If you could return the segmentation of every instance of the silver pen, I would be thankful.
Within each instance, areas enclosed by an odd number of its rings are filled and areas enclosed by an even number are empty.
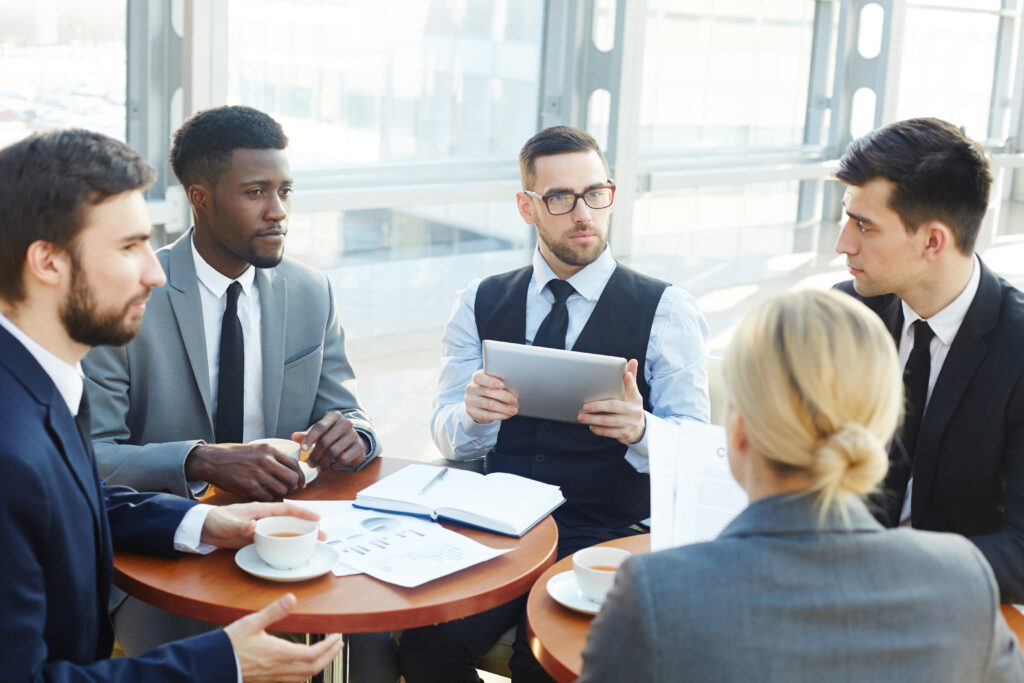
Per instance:
[[[439,472],[436,474],[420,489],[419,494],[421,494],[425,492],[435,484],[443,479],[446,475],[448,471],[448,468],[441,468]]]

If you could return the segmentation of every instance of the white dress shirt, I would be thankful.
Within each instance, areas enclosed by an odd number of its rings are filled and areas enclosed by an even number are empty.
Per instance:
[[[0,325],[14,336],[36,360],[51,379],[60,393],[72,416],[77,416],[84,388],[84,381],[80,364],[70,365],[43,347],[25,333],[1,313]],[[202,527],[212,506],[204,504],[198,504],[187,511],[176,530],[173,540],[175,549],[179,551],[205,554],[216,550],[215,546],[205,544],[200,541]]]
[[[644,375],[650,387],[650,402],[654,411],[646,415],[647,421],[662,419],[678,423],[685,419],[707,422],[710,414],[707,379],[705,343],[709,329],[692,296],[674,285],[665,290],[657,307],[650,332]],[[431,427],[435,443],[446,457],[453,460],[468,460],[485,455],[496,442],[501,421],[478,424],[465,412],[465,389],[475,371],[482,368],[482,352],[474,311],[477,289],[481,279],[476,279],[457,294],[452,314],[444,331],[442,368]],[[568,279],[576,291],[566,301],[569,317],[565,347],[570,350],[587,322],[617,265],[607,248],[599,258]],[[550,310],[554,297],[546,285],[555,275],[538,250],[533,253],[533,273],[527,290],[525,339],[531,344],[539,326]],[[624,458],[639,472],[649,472],[646,431],[641,440],[628,448]]]
[[[258,287],[254,286],[255,268],[251,265],[235,280],[226,277],[209,265],[196,250],[193,238],[191,247],[195,268],[200,284],[199,289],[202,308],[209,374],[212,417],[215,425],[217,410],[220,342],[223,316],[226,306],[226,290],[236,280],[243,288],[238,300],[238,317],[242,328],[244,343],[243,422],[242,439],[245,443],[265,436],[265,421],[262,404],[263,384],[261,342],[261,313]]]
[[[980,279],[980,263],[976,254],[973,259],[972,275],[964,289],[950,304],[926,320],[934,333],[929,347],[930,353],[930,371],[925,403],[925,412],[936,382],[954,339],[978,290]],[[913,322],[923,319],[908,306],[906,302],[901,300],[904,321],[899,344],[899,359],[901,370],[906,367],[914,342]],[[911,525],[911,507],[913,480],[911,475],[907,488],[900,517],[900,526],[907,526]]]

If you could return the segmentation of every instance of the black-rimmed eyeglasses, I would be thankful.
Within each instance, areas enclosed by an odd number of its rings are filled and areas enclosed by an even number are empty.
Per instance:
[[[613,202],[615,190],[614,181],[609,181],[608,185],[592,188],[580,193],[573,193],[561,192],[544,195],[528,190],[522,190],[526,195],[542,200],[551,215],[562,215],[570,213],[575,209],[577,201],[582,198],[586,205],[592,209],[601,209],[609,207]]]

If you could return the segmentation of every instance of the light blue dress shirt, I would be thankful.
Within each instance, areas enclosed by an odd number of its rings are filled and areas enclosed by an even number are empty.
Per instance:
[[[649,337],[644,374],[651,389],[650,398],[653,412],[646,415],[647,421],[662,419],[677,423],[687,419],[708,422],[710,413],[705,349],[708,327],[692,296],[678,287],[670,286],[664,292],[656,310]],[[482,368],[482,350],[474,310],[477,289],[481,279],[476,279],[457,295],[452,314],[444,330],[442,367],[431,426],[435,444],[449,460],[468,460],[485,455],[496,442],[501,422],[478,424],[465,412],[465,390],[475,371]],[[599,258],[568,279],[576,291],[566,302],[569,315],[565,347],[571,349],[588,320],[617,264],[607,248]],[[533,256],[533,272],[527,292],[525,338],[530,344],[555,298],[545,286],[555,275],[537,249]],[[646,431],[640,441],[630,446],[624,457],[638,472],[649,472]]]

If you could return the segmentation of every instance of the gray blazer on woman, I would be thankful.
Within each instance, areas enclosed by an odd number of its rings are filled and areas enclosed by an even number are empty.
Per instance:
[[[633,557],[618,573],[613,591],[593,624],[583,655],[584,665],[579,683],[665,681],[892,681],[951,682],[1024,680],[1024,663],[1017,642],[999,612],[996,582],[982,554],[961,536],[904,529],[884,530],[857,499],[848,506],[849,525],[835,512],[820,525],[809,497],[775,496],[749,505],[714,541]]]

